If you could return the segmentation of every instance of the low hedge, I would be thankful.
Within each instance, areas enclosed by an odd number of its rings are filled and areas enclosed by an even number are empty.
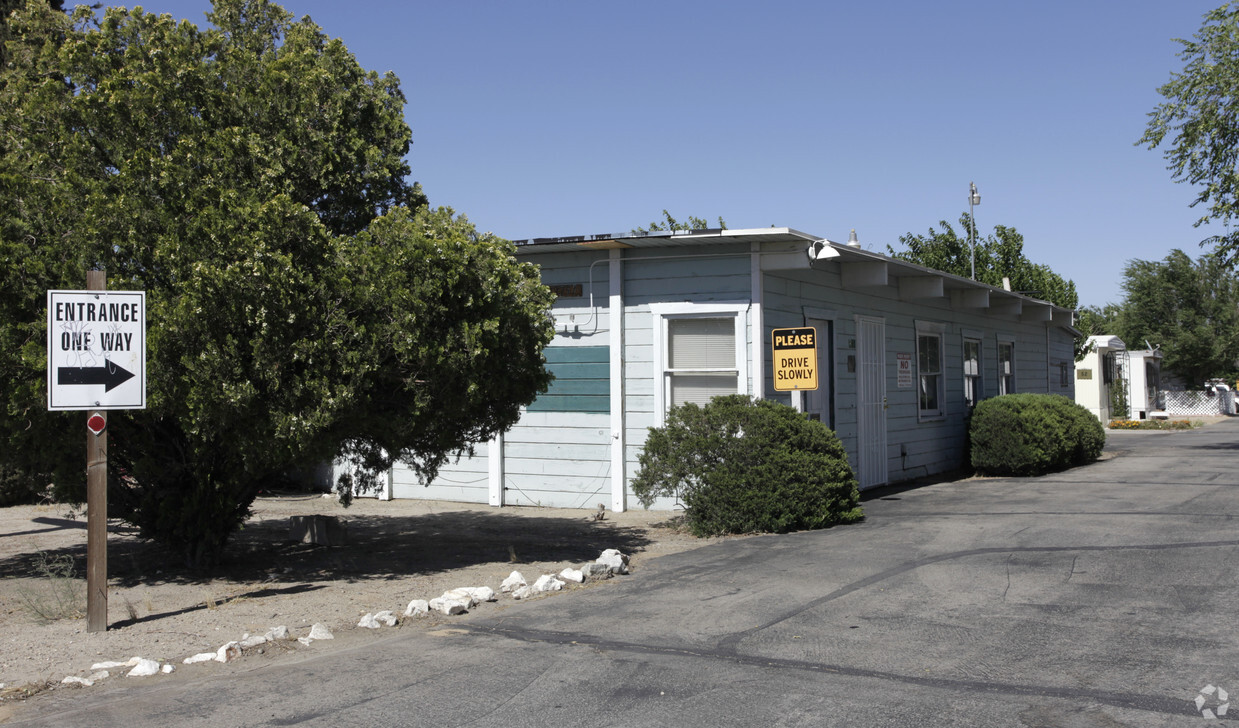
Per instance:
[[[978,472],[994,475],[1036,475],[1094,461],[1100,456],[1105,442],[1105,431],[1099,420],[1085,408],[1060,395],[1038,394],[1011,394],[984,400],[978,404],[972,415],[969,432],[971,443],[971,463]]]
[[[715,398],[704,406],[689,404],[671,409],[664,427],[652,428],[639,458],[640,470],[631,487],[646,508],[658,497],[678,497],[685,508],[685,524],[697,536],[760,532],[781,533],[856,521],[862,517],[857,483],[843,447],[833,431],[821,422],[811,421],[791,407],[767,400],[754,400],[742,394]]]

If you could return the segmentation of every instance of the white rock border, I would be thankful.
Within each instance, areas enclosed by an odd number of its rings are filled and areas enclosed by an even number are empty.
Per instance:
[[[566,567],[556,574],[542,574],[530,586],[520,571],[512,571],[500,586],[500,591],[517,600],[564,589],[567,584],[582,584],[590,579],[600,579],[629,573],[629,557],[616,549],[607,549],[594,561],[578,568]],[[403,612],[406,617],[426,616],[432,610],[448,615],[462,614],[482,603],[498,601],[498,594],[488,586],[455,588],[432,600],[412,599]],[[90,677],[66,676],[60,684],[89,687],[110,676],[113,669],[127,668],[129,678],[171,673],[176,669],[172,664],[136,656],[124,662],[106,661],[92,664]],[[245,651],[267,643],[293,639],[287,626],[277,626],[262,635],[243,634],[242,639],[225,643],[214,652],[205,652],[186,657],[181,662],[186,665],[212,661],[226,663],[242,655]],[[400,623],[392,610],[365,614],[358,623],[358,628],[378,629],[383,626],[394,627]],[[321,623],[314,623],[306,635],[296,640],[307,647],[315,641],[335,638],[330,628]]]

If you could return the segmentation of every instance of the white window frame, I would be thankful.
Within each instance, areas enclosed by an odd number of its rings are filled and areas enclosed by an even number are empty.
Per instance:
[[[749,379],[747,320],[748,302],[727,303],[723,302],[697,303],[682,302],[650,304],[650,309],[654,318],[653,357],[656,380],[654,384],[656,426],[663,426],[670,401],[671,371],[669,364],[669,320],[680,318],[733,318],[735,330],[735,358],[737,377],[737,394],[750,394]]]
[[[943,419],[946,415],[945,396],[945,348],[944,344],[945,324],[930,322],[916,321],[915,353],[916,361],[916,398],[918,421],[934,421]],[[936,338],[938,353],[937,370],[933,372],[922,371],[922,363],[921,350],[922,338]],[[930,376],[935,377],[935,391],[937,407],[932,409],[923,408],[921,398],[925,386],[924,379]]]
[[[996,358],[997,386],[997,391],[999,395],[1016,393],[1017,372],[1016,361],[1016,343],[1014,338],[999,336],[997,340]],[[1004,373],[1002,351],[1004,346],[1010,347],[1010,373]]]
[[[966,407],[970,412],[984,397],[984,339],[982,334],[974,332],[966,331],[962,334],[961,353],[961,371],[963,378],[963,394]],[[977,348],[977,366],[975,375],[969,375],[967,371],[967,350],[969,342],[975,344]],[[969,404],[968,399],[969,381],[970,377],[972,379],[971,386],[973,393],[973,401]]]

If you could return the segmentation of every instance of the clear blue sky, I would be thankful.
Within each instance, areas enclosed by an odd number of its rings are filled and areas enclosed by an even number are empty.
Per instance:
[[[1024,234],[1026,256],[1075,281],[1083,306],[1120,301],[1121,272],[1128,259],[1160,260],[1176,246],[1196,257],[1209,228],[1195,228],[1194,189],[1172,182],[1161,153],[1134,146],[1160,97],[1155,91],[1182,65],[1173,38],[1190,38],[1217,0],[1050,0],[1038,3],[916,2],[648,2],[604,3],[585,0],[395,2],[288,0],[282,4],[297,16],[308,14],[330,35],[341,38],[365,68],[396,73],[408,98],[405,117],[413,131],[412,178],[423,184],[433,204],[451,206],[483,229],[511,239],[627,231],[660,218],[664,207],[675,217],[723,218],[730,228],[784,226],[843,242],[854,227],[863,246],[883,253],[906,232],[922,233],[967,211],[968,182],[975,181],[983,198],[975,213],[980,233],[1002,223]],[[204,0],[153,0],[142,7],[206,25]]]

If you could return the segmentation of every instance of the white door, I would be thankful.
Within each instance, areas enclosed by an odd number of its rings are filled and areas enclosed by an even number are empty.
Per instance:
[[[884,320],[876,318],[857,317],[857,363],[858,478],[861,488],[884,484],[888,479],[887,461],[886,404],[886,382]]]

